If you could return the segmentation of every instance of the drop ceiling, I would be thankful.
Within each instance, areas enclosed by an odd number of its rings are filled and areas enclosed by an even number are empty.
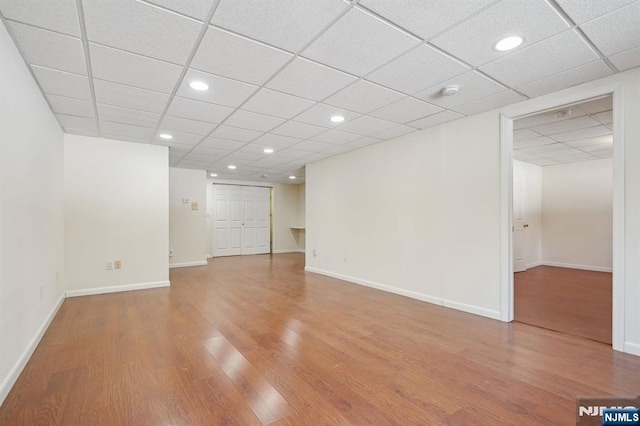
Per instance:
[[[440,0],[422,1],[358,0],[280,0],[266,1],[238,0],[0,0],[1,16],[65,132],[135,142],[169,146],[170,166],[203,169],[217,173],[219,178],[287,182],[292,174],[302,183],[305,164],[425,128],[640,66],[640,1],[618,0]],[[491,48],[501,37],[516,34],[525,36],[525,43],[515,51],[499,53]],[[187,86],[193,80],[206,81],[212,89],[198,93]],[[457,96],[442,97],[440,90],[451,83],[461,87]],[[332,123],[329,117],[342,114],[344,123]],[[172,141],[160,140],[159,133],[172,133]],[[275,149],[275,154],[263,154],[266,147]]]
[[[514,121],[514,158],[521,161],[542,166],[610,158],[613,154],[613,129],[612,100],[610,96],[556,109]]]

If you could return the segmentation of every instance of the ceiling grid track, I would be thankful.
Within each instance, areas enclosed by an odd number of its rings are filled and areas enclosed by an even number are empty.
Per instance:
[[[88,38],[84,16],[82,0],[76,0],[76,5],[80,27],[81,33],[81,37],[84,53],[87,71],[88,80],[94,114],[94,119],[98,135],[101,136],[101,132],[94,84],[90,54]]]

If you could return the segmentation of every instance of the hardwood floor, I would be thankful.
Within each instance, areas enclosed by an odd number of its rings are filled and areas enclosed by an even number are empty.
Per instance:
[[[516,273],[514,277],[514,317],[517,321],[602,342],[610,345],[612,341],[612,274],[608,273],[544,266],[539,266],[523,272]]]
[[[519,323],[508,324],[304,272],[302,254],[285,254],[211,259],[209,266],[171,270],[172,288],[147,290],[67,299],[0,410],[0,425],[56,424],[61,425],[292,425],[335,424],[566,425],[575,424],[575,395],[640,395],[640,358],[615,352],[604,344]]]

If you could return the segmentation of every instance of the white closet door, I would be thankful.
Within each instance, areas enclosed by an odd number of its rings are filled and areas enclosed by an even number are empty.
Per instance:
[[[270,253],[270,188],[260,187],[245,187],[226,185],[214,185],[213,200],[214,204],[213,215],[214,230],[213,237],[213,257],[247,254],[261,254]]]
[[[238,255],[242,254],[242,193],[241,188],[237,186],[221,185],[214,185],[214,226],[213,257],[224,256]]]
[[[270,253],[270,188],[260,187],[243,187],[244,225],[243,231],[244,241],[243,254],[261,254]]]

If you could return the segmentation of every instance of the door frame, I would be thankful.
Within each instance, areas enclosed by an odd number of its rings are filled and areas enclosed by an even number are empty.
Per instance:
[[[510,322],[514,320],[514,301],[513,242],[512,238],[513,210],[513,120],[531,115],[607,95],[612,95],[613,113],[613,238],[612,313],[612,346],[614,350],[624,351],[625,324],[625,157],[623,88],[621,83],[609,83],[585,88],[581,90],[568,90],[559,94],[534,99],[504,108],[500,116],[500,259],[501,266],[500,295],[501,321]]]

